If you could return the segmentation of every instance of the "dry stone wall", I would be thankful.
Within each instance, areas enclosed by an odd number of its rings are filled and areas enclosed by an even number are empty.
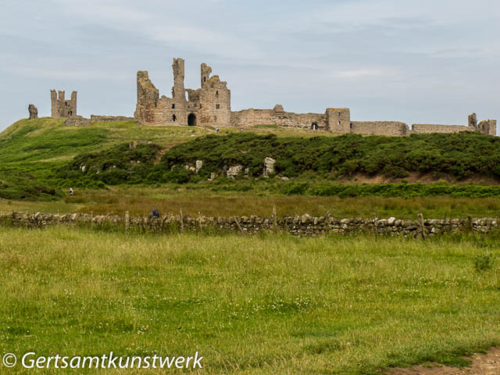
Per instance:
[[[134,117],[120,116],[109,116],[95,115],[91,115],[90,120],[93,122],[108,122],[127,121],[134,121],[135,119]]]
[[[0,224],[26,228],[41,228],[57,225],[79,226],[89,228],[113,228],[126,231],[164,233],[188,231],[197,232],[201,231],[222,232],[235,232],[247,234],[254,234],[264,231],[282,231],[298,236],[317,236],[329,234],[339,234],[343,235],[361,233],[370,233],[378,235],[404,236],[411,237],[431,237],[447,233],[470,232],[487,234],[500,228],[498,219],[492,218],[474,219],[470,218],[462,219],[436,220],[437,219],[401,220],[395,218],[383,219],[339,219],[329,215],[318,217],[313,217],[308,215],[280,217],[243,216],[239,217],[208,217],[202,216],[194,217],[178,215],[165,215],[159,218],[149,217],[130,217],[127,213],[123,216],[110,215],[102,216],[95,216],[88,214],[71,214],[61,215],[36,213],[31,215],[20,213],[0,214]]]

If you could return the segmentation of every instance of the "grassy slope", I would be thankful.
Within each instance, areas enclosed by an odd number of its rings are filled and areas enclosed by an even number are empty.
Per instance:
[[[70,159],[79,154],[99,151],[117,144],[126,143],[133,141],[146,142],[152,142],[167,147],[191,140],[196,136],[215,134],[211,128],[166,126],[159,127],[149,126],[142,126],[135,121],[119,122],[94,123],[86,127],[66,127],[61,120],[49,118],[41,118],[36,120],[21,120],[15,123],[0,133],[0,163],[27,162],[55,162]],[[257,127],[251,130],[258,133],[267,133],[272,132],[280,136],[297,136],[306,137],[320,134],[301,130],[271,129]],[[239,131],[236,129],[221,129],[218,134],[222,135]],[[322,133],[323,136],[329,133]]]
[[[127,143],[135,140],[141,142],[153,142],[166,146],[173,145],[190,140],[194,136],[208,133],[209,130],[197,128],[163,127],[141,127],[137,122],[96,123],[86,127],[66,127],[63,121],[49,118],[41,118],[36,120],[20,120],[5,130],[0,135],[0,187],[6,185],[5,189],[11,190],[13,197],[26,195],[32,199],[41,199],[37,192],[38,187],[50,186],[53,175],[53,171],[69,161],[78,154],[95,152],[104,150],[118,144]],[[20,194],[16,195],[16,190],[23,190]],[[24,189],[29,192],[24,195]]]
[[[119,144],[128,143],[132,141],[155,143],[167,148],[193,139],[194,137],[215,133],[213,129],[197,127],[183,127],[167,126],[163,127],[143,126],[134,121],[124,122],[95,123],[85,127],[66,127],[61,119],[41,118],[36,120],[23,119],[15,123],[0,133],[0,173],[4,176],[17,172],[27,173],[38,178],[45,178],[51,176],[54,169],[71,160],[76,155],[100,151]],[[294,136],[309,136],[311,132],[296,130],[280,130],[261,128],[257,128],[253,130],[259,133],[275,132],[279,135]],[[238,131],[237,129],[222,129],[219,134],[221,135]]]
[[[286,185],[276,180],[270,181],[258,181],[255,185],[249,181],[228,181],[221,185],[204,182],[182,185],[170,184],[145,187],[118,187],[108,191],[82,191],[78,189],[75,199],[51,203],[11,202],[0,200],[0,211],[25,210],[32,212],[43,211],[64,213],[78,210],[98,213],[111,212],[122,213],[127,210],[134,214],[147,214],[153,206],[164,212],[177,212],[181,207],[186,214],[196,215],[199,211],[207,215],[230,215],[239,210],[244,214],[268,214],[276,204],[279,214],[301,214],[306,213],[322,215],[329,211],[338,216],[382,217],[386,216],[415,217],[418,212],[423,212],[427,217],[498,216],[500,200],[494,198],[469,200],[432,198],[397,199],[379,198],[346,199],[340,200],[334,197],[282,197],[282,188]],[[35,120],[20,120],[0,134],[0,189],[7,190],[1,185],[4,181],[13,191],[21,185],[35,191],[33,199],[39,199],[38,183],[50,188],[53,184],[51,179],[55,170],[73,159],[75,155],[100,151],[135,140],[143,142],[153,142],[168,148],[206,134],[216,134],[212,129],[179,127],[143,127],[134,122],[96,123],[86,127],[65,127],[62,121],[48,118]],[[249,130],[261,134],[277,134],[279,138],[323,136],[332,135],[327,133],[260,126]],[[315,176],[308,175],[298,178],[298,185],[314,181]],[[218,134],[239,133],[239,129],[222,129]]]
[[[35,232],[0,227],[0,352],[24,353],[33,350],[39,355],[101,355],[105,353],[147,355],[188,355],[197,350],[205,357],[205,373],[292,374],[365,374],[389,366],[403,366],[430,360],[459,364],[457,357],[466,351],[500,344],[498,292],[500,285],[497,264],[492,270],[475,271],[474,257],[488,253],[500,255],[498,246],[483,239],[456,241],[442,239],[424,242],[384,238],[331,238],[297,239],[286,236],[246,237],[237,236],[213,237],[182,235],[164,237],[98,233],[62,228]]]

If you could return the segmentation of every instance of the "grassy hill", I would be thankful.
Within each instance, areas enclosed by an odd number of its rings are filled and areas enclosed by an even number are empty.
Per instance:
[[[114,146],[135,141],[146,143],[153,142],[166,147],[188,141],[194,136],[207,134],[211,130],[198,128],[164,127],[144,127],[133,121],[129,122],[95,123],[86,127],[67,127],[62,120],[47,118],[42,118],[35,120],[22,119],[0,133],[0,185],[0,198],[13,199],[57,199],[58,195],[56,190],[48,186],[54,186],[54,171],[68,163],[77,155],[103,151]]]
[[[217,134],[214,129],[194,127],[147,127],[135,122],[97,122],[85,127],[67,127],[61,120],[44,118],[35,120],[20,120],[0,134],[0,198],[45,200],[60,199],[60,188],[73,187],[103,188],[107,185],[142,184],[157,186],[161,184],[188,184],[217,191],[268,191],[283,195],[302,194],[325,196],[423,196],[494,197],[500,195],[500,187],[433,185],[419,183],[446,179],[453,182],[487,182],[491,185],[497,185],[500,177],[500,138],[484,136],[474,133],[413,135],[409,137],[392,137],[349,135],[335,136],[330,133],[261,126],[241,131],[237,129],[222,129]],[[276,159],[276,178],[262,179],[263,161],[267,156]],[[239,164],[246,171],[233,180],[226,178],[222,170]],[[197,160],[203,160],[203,168],[197,173],[185,167],[194,165]],[[385,184],[360,184],[370,179],[377,179]],[[215,182],[206,182],[213,172],[219,175]],[[139,144],[137,148],[129,149],[128,144],[134,140]],[[284,183],[279,177],[285,177],[290,180]]]
[[[78,155],[89,155],[105,151],[114,147],[136,141],[140,144],[155,144],[167,149],[197,137],[215,133],[215,129],[208,128],[168,126],[163,127],[143,126],[136,121],[118,122],[97,122],[85,127],[67,127],[62,120],[47,118],[41,118],[34,120],[22,119],[0,133],[0,198],[15,200],[23,199],[34,200],[58,200],[62,194],[58,188],[74,182],[68,180],[66,184],[55,176],[54,172],[69,163]],[[293,136],[309,137],[316,134],[302,130],[279,129],[275,127],[256,126],[252,131],[263,134],[272,132],[280,136]],[[239,129],[221,129],[219,135],[239,132]],[[103,184],[90,181],[86,187],[103,187]]]

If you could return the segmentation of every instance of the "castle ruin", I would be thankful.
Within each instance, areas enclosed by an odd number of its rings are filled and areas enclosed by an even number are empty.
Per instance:
[[[185,71],[185,61],[181,58],[174,58],[172,64],[174,83],[171,92],[171,97],[162,96],[149,77],[148,71],[137,71],[137,100],[134,118],[92,115],[90,121],[77,115],[77,91],[73,92],[70,100],[66,100],[64,91],[51,90],[52,117],[66,119],[65,124],[74,126],[96,121],[122,121],[135,120],[145,125],[157,126],[166,125],[192,126],[233,127],[244,128],[259,125],[273,125],[283,127],[325,131],[340,134],[352,133],[365,135],[406,136],[413,134],[440,133],[455,133],[463,131],[473,131],[488,135],[496,135],[496,120],[485,120],[478,123],[476,113],[469,116],[467,125],[414,124],[410,126],[405,123],[396,121],[352,121],[350,108],[327,108],[324,113],[295,113],[285,111],[282,105],[278,104],[272,109],[249,109],[238,111],[231,111],[231,93],[226,82],[220,80],[218,75],[212,75],[212,67],[201,63],[200,80],[201,87],[197,89],[186,89],[184,85]]]
[[[70,101],[65,99],[65,91],[56,92],[56,90],[51,90],[51,117],[56,118],[71,118],[77,116],[77,92],[75,91],[72,92]]]
[[[159,91],[150,80],[147,71],[138,71],[137,76],[137,102],[135,114],[135,118],[142,123],[150,125],[174,125],[193,126],[197,125],[204,126],[208,125],[222,127],[231,125],[230,91],[226,82],[221,81],[217,75],[211,76],[212,69],[205,64],[201,64],[201,88],[195,90],[184,88],[184,59],[178,58],[173,60],[174,85],[172,89],[172,97],[160,96]]]
[[[177,58],[173,60],[174,86],[172,90],[172,98],[159,95],[159,91],[152,82],[147,71],[138,71],[137,76],[137,104],[134,119],[146,125],[166,125],[230,127],[250,127],[258,125],[273,125],[284,127],[326,131],[339,134],[353,133],[367,135],[406,136],[411,134],[436,133],[455,133],[463,131],[477,131],[487,135],[496,135],[496,120],[486,120],[478,123],[476,114],[469,116],[468,125],[413,124],[410,128],[406,123],[394,121],[351,121],[350,108],[327,108],[323,114],[310,113],[302,114],[285,111],[282,105],[277,104],[273,109],[249,109],[231,112],[230,93],[226,82],[221,81],[217,75],[211,77],[212,68],[203,63],[201,67],[201,88],[194,90],[184,88],[184,59]]]

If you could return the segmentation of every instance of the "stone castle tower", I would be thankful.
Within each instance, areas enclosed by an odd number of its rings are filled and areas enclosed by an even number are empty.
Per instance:
[[[175,58],[172,65],[174,80],[174,85],[172,89],[172,97],[160,96],[159,91],[150,80],[148,71],[138,71],[137,76],[137,103],[134,117],[139,121],[148,125],[187,125],[191,126],[198,125],[229,126],[231,121],[230,91],[227,87],[227,83],[220,81],[218,76],[210,76],[212,69],[205,64],[201,64],[201,88],[195,90],[191,89],[185,89],[184,83],[185,73],[185,61],[180,58]]]
[[[56,118],[71,118],[77,116],[77,92],[75,91],[72,92],[70,100],[65,100],[65,91],[56,92],[56,90],[51,90],[51,117]]]

